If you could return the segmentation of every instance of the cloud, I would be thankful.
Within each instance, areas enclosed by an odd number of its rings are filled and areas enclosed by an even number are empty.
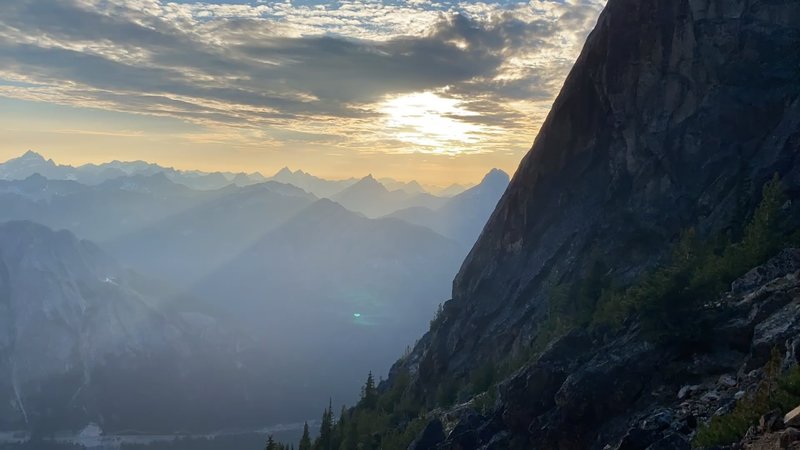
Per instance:
[[[217,130],[251,128],[256,139],[280,136],[308,136],[358,148],[390,140],[375,130],[383,115],[380,105],[391,97],[412,92],[431,92],[460,102],[461,107],[475,113],[450,118],[468,125],[484,125],[487,137],[514,132],[527,121],[524,113],[530,108],[509,106],[521,102],[550,102],[605,0],[572,2],[533,0],[529,4],[401,2],[396,3],[345,1],[332,4],[294,6],[290,3],[219,4],[207,3],[178,4],[152,0],[19,0],[0,7],[0,82],[0,96],[158,116],[169,116]]]

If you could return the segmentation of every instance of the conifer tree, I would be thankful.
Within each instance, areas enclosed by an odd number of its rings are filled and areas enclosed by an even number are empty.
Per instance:
[[[279,450],[278,445],[275,441],[272,435],[269,435],[267,441],[265,448],[265,450]]]
[[[364,408],[369,409],[374,409],[377,405],[378,394],[373,375],[371,371],[370,371],[366,382],[362,390],[362,396],[361,403]]]
[[[304,425],[303,434],[301,438],[299,443],[298,450],[312,450],[312,445],[307,421]]]
[[[320,429],[320,434],[315,446],[317,450],[332,450],[333,415],[332,412],[332,400],[330,400],[328,406],[323,413]]]

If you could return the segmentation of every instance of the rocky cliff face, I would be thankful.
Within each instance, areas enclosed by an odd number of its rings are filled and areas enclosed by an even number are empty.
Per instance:
[[[527,344],[536,334],[549,284],[573,277],[598,258],[612,268],[614,277],[631,278],[655,263],[681,231],[693,226],[706,235],[721,230],[757,201],[761,185],[776,172],[791,197],[800,190],[800,4],[794,1],[721,0],[610,0],[535,142],[455,280],[452,300],[446,304],[443,325],[431,331],[415,354],[432,353],[440,372],[460,373],[475,362],[500,352],[509,353]]]
[[[500,415],[487,420],[484,426],[508,429],[493,438],[499,443],[509,443],[529,433],[537,448],[689,449],[689,438],[698,424],[731,410],[739,397],[755,390],[773,348],[782,349],[783,365],[796,365],[800,355],[800,250],[788,249],[734,283],[732,290],[712,306],[718,314],[707,330],[706,348],[687,354],[683,347],[649,341],[636,327],[606,343],[599,344],[581,331],[576,331],[556,341],[533,363],[502,384],[500,402],[505,405]]]
[[[613,280],[631,280],[660,262],[680,232],[694,226],[701,236],[712,236],[733,226],[758,200],[762,184],[776,173],[791,200],[800,193],[800,3],[790,0],[610,0],[541,131],[454,282],[453,296],[432,328],[394,371],[405,368],[416,376],[424,363],[427,378],[465,376],[481,362],[519,353],[537,337],[547,309],[548,291],[553,285],[584,275],[593,261],[604,261]],[[797,268],[792,264],[772,278],[787,280],[786,291],[767,307],[748,303],[746,294],[757,296],[753,288],[770,290],[767,278],[739,292],[720,315],[708,343],[714,349],[697,361],[687,360],[683,350],[659,346],[642,337],[634,327],[609,342],[598,342],[578,331],[557,342],[534,362],[503,384],[495,416],[460,415],[454,437],[468,430],[469,445],[452,438],[446,448],[531,448],[679,448],[686,445],[685,434],[658,447],[647,447],[660,439],[672,439],[668,433],[654,434],[638,443],[620,444],[624,432],[641,424],[648,433],[654,421],[638,422],[661,405],[674,417],[684,414],[676,402],[677,383],[693,376],[705,383],[722,375],[732,375],[737,382],[762,359],[766,347],[793,348],[797,311],[794,279]],[[797,201],[784,205],[795,224],[800,213]],[[417,376],[417,386],[423,391],[430,388]]]

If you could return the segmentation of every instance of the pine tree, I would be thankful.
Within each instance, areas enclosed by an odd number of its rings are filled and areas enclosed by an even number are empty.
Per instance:
[[[320,435],[316,442],[315,448],[318,450],[332,450],[333,415],[332,412],[332,399],[323,413],[320,429]]]
[[[275,441],[272,435],[269,435],[267,441],[266,445],[265,450],[278,450],[278,445]]]
[[[361,406],[367,409],[374,409],[377,405],[378,394],[374,379],[372,372],[369,372],[367,380],[362,390]]]
[[[307,421],[304,425],[303,435],[302,436],[299,443],[298,450],[312,450],[312,445]]]

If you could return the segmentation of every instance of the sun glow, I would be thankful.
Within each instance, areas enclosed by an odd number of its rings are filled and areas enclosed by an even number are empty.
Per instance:
[[[451,154],[467,153],[477,151],[473,146],[482,140],[482,136],[487,130],[468,119],[479,115],[464,108],[461,101],[453,98],[442,97],[432,92],[423,92],[403,95],[387,99],[378,110],[386,115],[386,126],[391,138],[413,145],[415,151],[426,153]]]

